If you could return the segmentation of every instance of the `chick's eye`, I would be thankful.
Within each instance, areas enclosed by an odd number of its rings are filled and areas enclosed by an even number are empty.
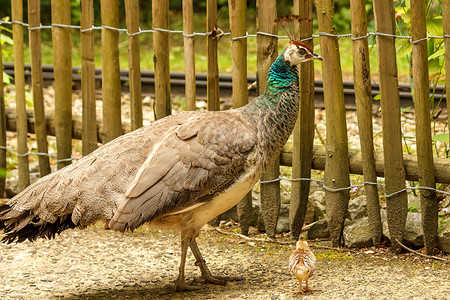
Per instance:
[[[298,52],[300,55],[305,55],[306,54],[306,50],[302,48],[300,48],[299,47]]]

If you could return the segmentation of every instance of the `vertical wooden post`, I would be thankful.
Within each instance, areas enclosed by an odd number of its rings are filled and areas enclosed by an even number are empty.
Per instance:
[[[195,57],[194,36],[190,37],[184,36],[184,46],[185,68],[185,89],[186,109],[192,111],[196,110],[196,93],[195,66]],[[183,0],[183,30],[184,34],[188,35],[192,35],[194,33],[193,12],[193,0]]]
[[[57,159],[59,160],[57,166],[60,169],[70,164],[70,160],[61,161],[61,160],[70,158],[72,151],[72,68],[71,45],[71,28],[52,26],[52,35],[54,62],[55,90],[55,130],[57,142]],[[71,21],[70,4],[70,0],[51,0],[52,23],[57,24],[63,24],[70,25]]]
[[[450,87],[450,72],[450,0],[443,0],[442,5],[442,18],[444,39],[445,53],[445,60],[446,80],[446,86],[447,112],[450,112]],[[450,113],[448,113],[448,124],[450,124]]]
[[[140,51],[139,35],[131,35],[139,31],[139,1],[133,0],[125,0],[126,21],[128,32],[131,36],[128,37],[129,70],[129,80],[131,115],[131,131],[143,126],[142,102],[141,87]]]
[[[159,119],[171,114],[170,80],[169,51],[169,36],[168,32],[156,31],[153,34],[154,57],[155,77],[155,119]],[[168,24],[169,1],[152,0],[152,16],[153,28],[169,29]]]
[[[216,111],[220,110],[219,93],[219,74],[217,56],[217,46],[218,40],[214,34],[210,34],[207,38],[207,102],[208,110],[212,111]],[[207,0],[207,26],[206,31],[211,32],[215,29],[217,14],[217,0]]]
[[[347,133],[343,87],[338,40],[336,37],[320,35],[320,45],[321,53],[324,59],[322,64],[323,74],[324,98],[326,114],[326,148],[327,152],[324,179],[324,185],[332,189],[344,188],[349,186],[349,171],[348,148]],[[326,209],[328,221],[328,227],[330,232],[332,243],[335,247],[341,245],[344,222],[348,206],[349,196],[349,190],[337,191],[326,190]],[[316,0],[318,19],[319,31],[332,34],[336,33],[333,26],[334,4],[334,0]]]
[[[236,108],[243,106],[248,103],[247,74],[247,38],[233,39],[237,37],[245,36],[246,32],[246,18],[247,2],[244,0],[229,0],[229,15],[231,34],[231,47],[232,69],[232,97],[233,107]],[[252,212],[252,195],[250,191],[241,201],[238,205],[238,214],[241,230],[243,234],[248,234],[248,230],[250,225]]]
[[[6,119],[5,106],[4,89],[4,85],[3,80],[0,80],[0,147],[7,147],[6,146]],[[6,166],[7,168],[6,159],[6,149],[0,148],[0,196],[3,197],[5,191],[6,173]],[[2,46],[0,42],[0,67],[3,74],[2,55]],[[0,35],[2,30],[0,26]]]
[[[417,155],[419,182],[420,186],[432,188],[436,188],[434,169],[432,145],[431,132],[429,89],[428,62],[427,40],[417,41],[426,37],[426,21],[425,2],[418,0],[411,0],[411,23],[412,45],[412,72],[414,91],[414,97],[417,143]],[[438,202],[435,191],[422,189],[420,192],[422,223],[424,235],[424,242],[426,251],[430,256],[437,244],[438,214]]]
[[[352,19],[351,25],[353,38],[364,37],[360,39],[353,40],[352,44],[355,97],[357,109],[357,115],[361,147],[364,178],[365,182],[377,182],[374,154],[372,116],[372,102],[371,81],[369,57],[368,45],[368,41],[365,37],[367,33],[367,24],[365,4],[365,0],[353,0],[350,2]],[[374,246],[379,247],[381,243],[382,227],[378,194],[378,190],[376,185],[365,184],[365,190],[367,201],[367,208],[369,220],[369,225]]]
[[[275,237],[281,201],[280,192],[280,181],[266,183],[261,183],[260,190],[261,212],[267,236],[271,237]],[[259,94],[263,93],[266,87],[268,71],[271,65],[275,60],[277,56],[277,38],[263,35],[257,35],[257,84]],[[276,0],[257,0],[257,31],[277,34],[277,27],[274,22],[277,19]],[[280,174],[279,168],[280,166],[280,160],[278,157],[273,164],[267,169],[266,173],[262,176],[261,181],[270,181],[279,178]]]
[[[29,185],[29,171],[27,137],[27,130],[28,132],[27,124],[26,107],[25,90],[24,67],[23,31],[23,25],[14,23],[12,24],[14,48],[14,72],[16,96],[16,115],[17,133],[18,155],[18,171],[19,179],[18,188],[21,192],[25,187]],[[14,0],[11,2],[12,10],[12,21],[23,22],[23,5],[22,0]]]
[[[119,53],[118,45],[119,37],[119,32],[115,30],[102,27],[102,32],[102,82],[103,120],[103,143],[109,142],[122,134],[121,117],[121,91],[120,76]],[[101,13],[102,25],[119,28],[119,7],[118,0],[101,0]]]
[[[81,69],[82,81],[81,83],[82,87],[82,154],[87,155],[96,149],[98,139],[97,135],[96,112],[95,83],[95,72],[94,49],[94,34],[92,30],[84,31],[82,30],[92,28],[94,20],[94,13],[93,0],[81,0],[81,37],[82,71]]]
[[[48,149],[46,129],[45,112],[45,107],[43,97],[43,80],[41,54],[41,34],[40,30],[29,30],[29,39],[31,59],[32,85],[32,89],[34,106],[35,128],[38,152],[43,153],[47,153]],[[40,26],[40,0],[35,1],[28,1],[28,16],[29,28],[38,27]],[[40,176],[42,177],[52,172],[51,171],[48,156],[40,155],[39,158],[39,162]]]
[[[311,174],[311,167],[313,156],[314,128],[315,120],[314,89],[314,62],[299,64],[300,96],[299,118],[294,129],[292,169],[292,178],[310,178]],[[293,181],[291,184],[291,194],[290,211],[289,216],[292,239],[297,240],[301,232],[306,214],[310,185],[310,181]],[[300,39],[311,37],[313,32],[312,19],[312,0],[304,1],[295,0],[294,3],[294,13],[309,21],[301,21],[299,25],[299,35]],[[313,39],[304,41],[313,50]]]
[[[380,81],[380,89],[382,118],[385,176],[386,192],[388,195],[392,193],[397,192],[405,188],[405,173],[403,161],[400,115],[400,105],[399,100],[396,58],[395,41],[394,37],[378,35],[376,38],[379,67]],[[402,241],[406,221],[407,211],[407,196],[406,192],[402,192],[387,198],[387,218],[389,230],[394,251],[400,252],[402,248],[395,240]],[[395,35],[395,31],[393,2],[388,0],[373,0],[376,33],[377,32]]]

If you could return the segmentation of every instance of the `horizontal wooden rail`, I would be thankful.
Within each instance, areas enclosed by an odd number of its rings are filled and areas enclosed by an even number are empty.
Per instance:
[[[450,160],[442,158],[434,158],[434,162],[436,181],[438,183],[450,184]],[[404,166],[406,173],[406,179],[412,181],[418,181],[418,170],[417,157],[413,155],[403,154],[404,160]],[[363,173],[361,151],[354,149],[349,149],[350,173],[362,175]],[[318,170],[324,170],[325,166],[326,152],[324,147],[315,145],[314,147],[313,156],[312,168]],[[81,140],[82,128],[81,116],[74,115],[72,123],[72,138]],[[281,155],[281,165],[286,166],[292,166],[292,143],[288,143],[284,148]],[[16,128],[16,121],[15,110],[6,108],[6,130],[15,132]],[[376,175],[379,177],[384,177],[383,152],[375,152]],[[55,136],[55,121],[53,115],[47,115],[46,118],[47,135],[51,136]],[[32,110],[27,110],[28,132],[35,133],[34,124],[34,114]],[[98,142],[101,143],[101,134],[103,130],[103,126],[101,121],[97,121],[97,132]],[[122,123],[122,131],[124,134],[131,131],[131,125],[128,123]]]

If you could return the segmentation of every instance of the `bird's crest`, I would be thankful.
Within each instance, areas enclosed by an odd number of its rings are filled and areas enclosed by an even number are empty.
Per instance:
[[[312,22],[312,20],[307,18],[303,18],[297,15],[294,15],[290,14],[292,15],[287,15],[280,17],[273,22],[282,28],[281,29],[286,33],[286,34],[290,40],[290,43],[299,46],[301,46],[307,49],[312,53],[313,51],[305,43],[301,42],[298,36],[299,36],[299,32],[300,31],[296,30],[296,25],[300,22]]]

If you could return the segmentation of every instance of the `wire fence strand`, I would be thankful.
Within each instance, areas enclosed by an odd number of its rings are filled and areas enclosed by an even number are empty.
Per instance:
[[[142,34],[153,33],[156,31],[166,32],[172,34],[180,34],[186,37],[192,38],[198,36],[209,36],[212,32],[196,32],[189,34],[184,33],[182,30],[173,30],[161,28],[145,29],[140,29],[136,32],[131,33],[125,28],[118,28],[105,25],[91,27],[82,29],[79,25],[58,24],[54,23],[50,25],[42,25],[35,27],[29,27],[29,24],[19,21],[12,21],[0,20],[0,26],[5,25],[19,24],[31,30],[51,29],[53,27],[68,28],[78,30],[82,33],[89,31],[100,30],[104,29],[113,30],[126,34],[130,37]],[[450,35],[434,36],[426,34],[426,37],[415,40],[412,40],[411,36],[398,35],[379,32],[369,32],[365,35],[357,37],[353,37],[351,33],[341,34],[335,34],[324,32],[319,32],[319,33],[310,37],[301,40],[305,41],[322,36],[337,38],[347,38],[349,37],[354,41],[362,39],[366,39],[372,36],[394,37],[400,39],[408,39],[413,44],[415,44],[428,39],[441,39],[450,38]],[[288,39],[289,37],[285,35],[280,35],[259,31],[254,34],[249,34],[248,31],[245,35],[236,37],[231,37],[232,40],[244,39],[249,37],[253,38],[261,35],[273,37],[279,39]],[[225,32],[223,36],[231,36],[231,32]]]
[[[325,185],[323,179],[303,178],[288,178],[279,176],[279,177],[271,180],[259,181],[260,184],[265,184],[278,182],[282,180],[293,182],[304,181],[317,182],[321,185],[324,190],[331,192],[339,192],[347,190],[352,190],[360,188],[366,185],[374,185],[380,187],[385,188],[385,184],[378,182],[364,182],[360,184],[350,184],[349,186],[337,188],[332,188]],[[450,192],[445,191],[430,187],[422,186],[415,187],[413,186],[409,186],[402,189],[388,194],[384,193],[386,198],[390,198],[396,195],[409,190],[427,190],[432,191],[446,195],[450,195]]]

